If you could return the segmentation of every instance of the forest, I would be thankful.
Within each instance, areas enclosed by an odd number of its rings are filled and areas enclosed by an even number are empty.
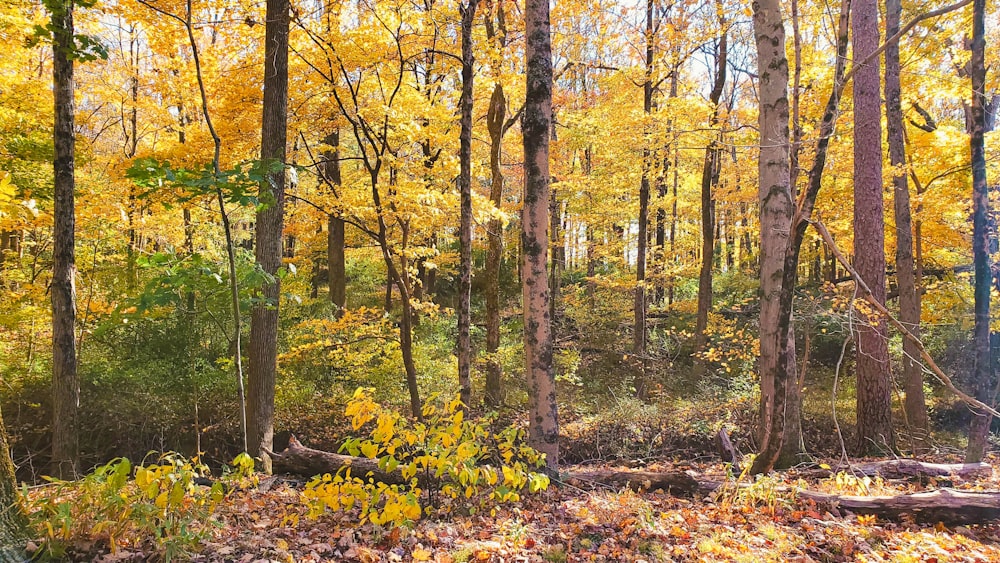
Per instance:
[[[1,0],[0,10],[0,248],[0,561],[468,562],[669,561],[1000,561],[1000,210],[1000,74],[1000,10],[981,0],[118,0]]]

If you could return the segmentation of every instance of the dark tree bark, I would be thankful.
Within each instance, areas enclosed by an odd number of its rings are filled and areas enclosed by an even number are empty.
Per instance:
[[[697,348],[705,346],[708,317],[712,304],[712,291],[713,265],[715,253],[715,234],[716,222],[713,192],[718,183],[722,149],[721,145],[713,140],[706,149],[703,166],[701,182],[701,210],[702,250],[695,335]],[[724,11],[720,4],[717,8],[721,28],[716,56],[716,76],[709,100],[713,110],[711,121],[711,128],[719,125],[720,109],[720,101],[726,81],[728,32],[724,15]]]
[[[339,209],[328,215],[328,230],[327,253],[329,297],[331,301],[337,308],[336,316],[342,315],[346,304],[346,291],[345,228],[346,224]],[[340,132],[337,128],[324,141],[333,149],[324,154],[322,173],[333,191],[335,197],[339,197],[339,189],[342,183],[340,160]]]
[[[919,293],[916,289],[909,187],[904,167],[906,163],[905,150],[905,135],[901,103],[900,70],[900,57],[898,43],[892,43],[885,51],[885,88],[887,135],[890,163],[898,171],[893,178],[893,200],[896,229],[896,272],[899,295],[900,320],[915,335],[919,337],[921,306]],[[917,360],[919,353],[913,343],[904,338],[902,362],[903,366],[904,412],[914,453],[924,453],[929,447],[929,419],[923,389],[922,367]],[[899,30],[902,9],[901,0],[886,0],[886,35],[890,37],[896,34]]]
[[[495,355],[499,349],[500,341],[500,273],[503,249],[503,225],[499,219],[491,219],[487,225],[488,248],[485,269],[486,325],[486,379],[485,400],[487,405],[493,409],[503,404],[502,367]],[[497,209],[501,208],[503,198],[504,180],[501,168],[502,139],[508,125],[505,121],[506,117],[506,100],[502,85],[498,81],[494,87],[487,115],[487,127],[490,137],[490,160],[491,178],[490,199]],[[498,6],[498,18],[502,20],[502,6]]]
[[[467,407],[471,405],[472,384],[471,379],[471,366],[473,358],[470,330],[471,318],[472,252],[472,197],[471,174],[473,116],[473,94],[474,60],[472,31],[478,0],[468,0],[466,4],[460,6],[462,21],[461,29],[462,85],[460,100],[460,149],[459,153],[460,167],[459,183],[460,199],[460,224],[459,231],[460,261],[457,321],[458,325],[458,374],[461,402]]]
[[[634,294],[633,353],[640,364],[640,371],[635,385],[637,398],[644,400],[649,396],[649,383],[647,379],[647,368],[646,353],[648,333],[647,321],[646,271],[647,259],[650,186],[650,176],[652,165],[652,152],[648,144],[643,147],[641,180],[640,178],[637,254],[636,284]],[[643,110],[648,119],[653,107],[653,67],[655,51],[654,38],[655,0],[646,0],[645,53],[645,77],[643,85]]]
[[[558,468],[558,416],[553,366],[553,344],[548,305],[550,295],[546,275],[546,262],[548,254],[548,202],[550,194],[549,140],[552,118],[552,89],[553,79],[549,8],[549,0],[526,0],[525,10],[526,62],[526,92],[522,125],[524,154],[525,182],[522,215],[522,289],[524,313],[524,345],[529,401],[529,445],[545,454],[548,468]]]
[[[10,456],[10,450],[4,422],[0,413],[0,561],[28,561],[24,549],[28,535],[28,522],[22,506],[15,475],[15,467]]]
[[[990,299],[992,276],[990,265],[989,228],[990,205],[986,171],[984,136],[986,126],[985,65],[985,0],[973,0],[973,11],[972,54],[969,67],[972,87],[970,146],[972,171],[973,229],[973,259],[975,271],[974,309],[975,319],[973,342],[975,357],[974,385],[977,399],[991,406],[995,401],[990,343]],[[966,453],[966,462],[978,462],[982,460],[987,444],[992,417],[986,413],[977,413],[970,426],[968,447]]]
[[[853,59],[860,62],[854,73],[854,246],[855,266],[862,278],[868,282],[876,299],[884,304],[886,296],[881,134],[881,101],[878,57],[868,60],[879,46],[878,0],[856,0],[852,19]],[[859,454],[878,453],[894,449],[894,438],[891,417],[891,391],[887,324],[875,315],[856,323],[855,343],[857,354],[857,437],[856,450]]]
[[[73,1],[68,1],[50,3],[53,34],[54,150],[53,269],[50,291],[52,310],[53,365],[53,402],[52,471],[54,476],[71,479],[77,476],[79,457],[78,411],[79,407],[79,388],[75,328],[76,314],[75,291],[75,163],[74,46]]]
[[[262,459],[264,472],[271,472],[270,459],[263,450],[272,448],[274,427],[274,402],[277,368],[277,336],[280,294],[280,280],[277,276],[282,260],[282,238],[285,192],[285,162],[287,139],[288,62],[288,40],[290,17],[289,0],[268,0],[266,6],[263,111],[263,120],[261,138],[261,159],[271,171],[261,186],[262,199],[266,206],[256,214],[256,232],[255,259],[263,270],[275,278],[262,288],[261,294],[267,303],[256,305],[251,312],[248,383],[248,439],[249,453]]]

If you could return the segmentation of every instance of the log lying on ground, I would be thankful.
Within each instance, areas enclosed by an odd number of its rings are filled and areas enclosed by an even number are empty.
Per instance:
[[[962,491],[945,488],[929,492],[892,496],[857,496],[837,495],[806,491],[798,492],[798,498],[811,500],[821,505],[834,507],[857,514],[868,514],[889,519],[896,519],[905,514],[911,515],[919,522],[955,524],[980,523],[1000,518],[1000,492],[988,492]]]
[[[987,463],[970,463],[942,464],[922,462],[912,459],[897,459],[891,460],[851,465],[852,466],[838,469],[870,476],[878,475],[887,478],[926,477],[941,477],[958,476],[966,479],[992,476],[992,466]]]
[[[364,478],[370,473],[374,480],[388,484],[402,484],[408,482],[399,471],[387,472],[379,468],[378,460],[333,453],[306,447],[294,435],[289,438],[288,448],[281,452],[265,452],[271,457],[274,471],[309,477],[328,473],[334,474],[344,467],[350,467],[353,476]]]
[[[334,474],[345,467],[350,467],[352,475],[363,478],[370,475],[371,479],[389,484],[402,484],[408,482],[398,471],[386,472],[379,468],[377,459],[350,456],[308,448],[292,435],[286,449],[281,452],[265,452],[271,457],[274,471],[310,477],[327,473]],[[559,474],[561,480],[577,485],[598,484],[622,488],[626,487],[639,490],[661,490],[677,495],[692,495],[699,490],[699,482],[683,471],[665,472],[624,471],[614,470],[573,470]],[[418,482],[427,477],[418,473]]]

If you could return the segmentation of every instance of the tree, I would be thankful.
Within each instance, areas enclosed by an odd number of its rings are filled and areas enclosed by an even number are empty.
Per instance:
[[[718,184],[721,165],[722,145],[714,139],[706,149],[701,178],[701,206],[702,240],[701,266],[699,276],[697,313],[695,333],[698,348],[705,346],[708,317],[712,304],[712,273],[714,258],[716,218],[713,190]],[[720,26],[720,32],[715,60],[715,77],[714,84],[709,96],[709,102],[712,107],[711,126],[717,126],[720,119],[720,102],[726,82],[728,33],[723,6],[718,1],[716,8]]]
[[[650,170],[652,166],[652,153],[646,140],[643,148],[640,178],[636,274],[636,283],[634,294],[633,352],[641,365],[640,377],[636,385],[636,393],[639,398],[644,400],[648,397],[649,385],[646,372],[648,331],[647,326],[647,306],[646,277],[648,238],[650,187]],[[653,67],[655,51],[654,40],[655,0],[647,0],[646,5],[645,48],[645,60],[643,90],[643,113],[648,118],[653,108]]]
[[[762,446],[753,468],[754,472],[769,471],[780,454],[784,429],[786,389],[789,378],[788,372],[793,364],[782,353],[789,345],[780,340],[790,340],[790,335],[782,335],[780,302],[785,274],[785,256],[790,240],[788,228],[792,221],[794,210],[790,182],[789,146],[788,63],[785,47],[785,35],[780,0],[762,0],[754,4],[753,22],[758,55],[760,156],[758,160],[760,212],[760,269],[761,303],[760,321],[761,427]]]
[[[884,304],[886,297],[881,135],[881,101],[878,56],[871,57],[879,47],[878,0],[856,0],[852,19],[853,59],[860,62],[854,74],[854,246],[855,266],[861,276],[870,286],[876,299]],[[857,324],[855,339],[857,382],[857,435],[856,452],[863,454],[895,449],[891,418],[891,394],[887,323],[875,314]]]
[[[284,166],[287,138],[288,68],[288,44],[290,9],[289,0],[268,0],[266,4],[263,114],[261,141],[261,159],[268,169],[267,180],[261,186],[262,209],[257,212],[255,258],[260,267],[273,278],[262,289],[263,302],[256,305],[252,311],[250,334],[248,384],[248,433],[250,454],[262,458],[265,470],[270,473],[270,461],[264,452],[273,448],[274,401],[277,365],[277,336],[280,294],[280,278],[278,274],[282,257],[284,201],[285,197],[285,171]]]
[[[479,0],[469,0],[466,4],[460,5],[461,23],[461,51],[462,67],[461,71],[462,85],[460,100],[460,172],[459,179],[460,203],[460,221],[459,234],[460,256],[458,319],[458,377],[460,389],[460,398],[464,406],[470,406],[472,386],[471,380],[472,348],[470,333],[471,315],[472,255],[472,197],[471,174],[472,148],[474,59],[472,37],[472,28]]]
[[[522,128],[524,152],[525,179],[522,215],[522,292],[524,315],[524,350],[529,399],[529,444],[545,455],[547,466],[553,469],[558,466],[558,415],[553,367],[553,346],[549,310],[549,290],[546,274],[546,264],[548,253],[548,206],[550,194],[549,144],[552,116],[552,90],[553,78],[549,10],[549,0],[526,0],[525,11],[526,61],[526,89]]]
[[[913,239],[909,188],[906,175],[905,136],[901,102],[899,43],[893,42],[887,46],[885,53],[885,92],[887,139],[890,163],[893,169],[893,205],[896,230],[896,250],[895,257],[899,299],[900,320],[915,335],[919,336],[921,308],[920,296],[915,283],[915,268],[913,256]],[[904,412],[914,451],[919,453],[927,449],[930,427],[923,389],[922,368],[918,360],[919,352],[911,340],[903,339],[903,363]],[[900,0],[886,0],[886,36],[891,37],[899,31],[902,8]]]
[[[75,248],[75,149],[74,61],[75,51],[73,14],[74,4],[72,0],[54,0],[46,3],[50,11],[53,40],[54,148],[53,270],[51,286],[53,357],[53,415],[52,470],[56,477],[73,478],[77,475],[79,460],[79,430],[78,426],[79,388],[76,341]]]
[[[502,383],[503,367],[496,357],[500,345],[501,331],[500,273],[503,257],[503,221],[494,215],[487,224],[488,249],[484,271],[485,285],[486,327],[486,368],[485,401],[488,406],[495,408],[503,403],[503,388]],[[491,178],[489,198],[498,211],[502,207],[505,181],[501,166],[503,138],[509,128],[515,124],[521,115],[520,111],[507,119],[507,100],[504,90],[498,60],[493,66],[494,86],[487,112],[486,123],[490,141],[489,157]],[[496,48],[502,55],[507,47],[507,27],[503,1],[488,0],[485,16],[487,38],[496,43]]]
[[[15,468],[11,459],[6,430],[1,413],[0,414],[0,508],[0,554],[0,561],[25,561],[24,546],[28,536],[28,523],[22,507],[15,476]]]
[[[969,67],[972,89],[970,147],[972,171],[973,235],[973,258],[975,274],[974,307],[975,321],[973,337],[973,347],[975,355],[974,385],[976,390],[976,398],[988,405],[994,404],[995,399],[992,375],[993,370],[990,346],[990,297],[992,281],[990,262],[989,190],[987,182],[984,137],[986,127],[985,0],[973,0],[973,26],[971,46],[972,54]],[[976,413],[969,431],[969,441],[966,453],[966,462],[978,462],[982,460],[986,449],[992,417],[989,413]]]

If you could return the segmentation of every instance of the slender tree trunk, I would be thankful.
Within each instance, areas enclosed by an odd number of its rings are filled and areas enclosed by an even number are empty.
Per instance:
[[[6,429],[0,413],[0,561],[29,561],[24,552],[24,548],[28,537],[28,522],[21,503],[20,495],[17,488],[15,473],[15,467],[11,459]]]
[[[52,309],[53,365],[53,419],[52,470],[54,476],[62,478],[76,478],[79,467],[79,438],[78,431],[79,388],[75,328],[76,314],[75,291],[75,142],[74,65],[72,54],[74,44],[73,1],[53,3],[52,22],[54,39],[53,52],[54,138],[53,271],[50,290]]]
[[[496,356],[500,343],[500,271],[502,259],[503,233],[503,225],[499,219],[491,219],[487,226],[488,249],[485,268],[486,328],[486,351],[487,355],[485,400],[487,405],[492,408],[499,407],[503,401],[502,376],[503,372],[502,367]],[[502,141],[506,116],[506,100],[501,83],[497,82],[494,88],[487,114],[487,126],[490,137],[490,158],[491,180],[490,198],[494,206],[499,210],[502,206],[504,179],[501,168]]]
[[[973,193],[973,257],[975,273],[975,289],[974,302],[975,322],[973,340],[975,359],[974,383],[976,390],[976,398],[989,406],[995,402],[990,341],[990,299],[992,276],[990,268],[989,227],[990,205],[986,171],[984,136],[986,126],[985,65],[985,0],[973,0],[973,12],[972,53],[970,64],[972,91],[970,143]],[[966,462],[978,462],[982,460],[986,449],[992,418],[988,413],[976,414],[970,426]]]
[[[550,238],[549,244],[550,264],[548,269],[549,277],[549,318],[553,341],[555,338],[554,334],[558,311],[558,302],[560,287],[561,261],[560,262],[561,247],[560,224],[560,207],[555,188],[550,188],[549,213],[550,226],[549,230]]]
[[[885,50],[885,87],[887,138],[890,162],[894,170],[893,185],[894,216],[896,227],[896,273],[899,292],[899,309],[900,320],[909,331],[919,337],[921,308],[920,297],[916,290],[914,268],[912,226],[909,188],[904,168],[906,164],[903,116],[901,107],[900,58],[898,43],[893,43]],[[904,413],[909,429],[912,446],[915,454],[925,453],[929,447],[929,421],[923,388],[922,366],[919,361],[919,351],[914,343],[908,339],[903,339],[902,376],[904,393]],[[890,37],[898,33],[902,9],[901,0],[886,0],[886,35]]]
[[[277,349],[280,291],[280,280],[277,276],[282,260],[282,240],[285,187],[285,162],[287,139],[288,64],[288,42],[290,11],[289,0],[267,0],[266,5],[263,119],[261,142],[261,159],[269,169],[277,168],[268,173],[261,187],[262,198],[266,207],[257,213],[255,259],[264,271],[274,277],[273,282],[265,285],[261,293],[266,303],[255,306],[252,311],[250,333],[248,387],[248,435],[250,454],[262,460],[264,472],[271,473],[270,460],[264,451],[273,449],[274,415],[274,402],[277,368]]]
[[[471,173],[473,115],[473,93],[474,61],[472,31],[478,0],[468,0],[466,4],[460,6],[462,21],[461,35],[462,69],[460,152],[459,156],[460,164],[459,186],[460,196],[460,226],[459,230],[460,262],[458,312],[458,373],[461,402],[467,407],[471,405],[472,386],[471,375],[471,366],[473,358],[470,330],[471,318],[472,252],[472,196]]]
[[[719,172],[721,148],[714,140],[705,149],[705,161],[701,173],[701,270],[698,276],[698,313],[695,322],[695,346],[701,348],[705,346],[705,331],[708,327],[708,314],[712,307],[712,264],[715,258],[715,200],[712,196],[713,190],[719,181]],[[719,125],[719,101],[722,97],[722,91],[726,85],[726,77],[728,32],[722,7],[718,6],[719,24],[722,28],[719,34],[719,49],[715,61],[715,83],[708,98],[712,106],[712,127]]]
[[[549,151],[549,136],[552,119],[552,95],[553,73],[548,0],[526,0],[525,8],[526,64],[526,92],[522,125],[525,169],[524,203],[522,211],[523,285],[525,371],[528,382],[529,408],[529,444],[546,456],[547,466],[553,470],[558,467],[558,415],[553,367],[553,346],[550,317],[548,312],[549,290],[546,278],[546,260],[548,253],[548,222],[547,211],[550,192]]]
[[[647,142],[643,148],[642,167],[639,196],[636,284],[634,294],[633,352],[640,364],[640,370],[635,387],[637,398],[644,400],[649,396],[649,384],[646,371],[646,353],[648,333],[647,325],[646,268],[647,259],[650,187],[650,173],[652,166],[652,152]],[[655,0],[647,0],[646,4],[645,53],[645,79],[643,85],[643,110],[648,119],[653,107],[653,89],[652,78],[655,49],[654,44],[654,24]]]
[[[881,135],[881,106],[879,62],[877,58],[858,67],[854,75],[854,244],[855,266],[861,276],[871,287],[875,299],[884,304],[886,297]],[[857,436],[856,451],[861,454],[882,452],[894,449],[894,439],[891,418],[891,392],[887,324],[880,318],[873,316],[856,324],[857,367]],[[853,61],[864,61],[879,47],[878,0],[856,0],[852,19]]]
[[[328,229],[327,254],[329,298],[336,308],[337,318],[342,315],[346,306],[346,264],[345,249],[346,245],[345,230],[346,224],[339,209],[328,215]],[[324,155],[322,173],[333,191],[334,197],[340,198],[339,190],[342,184],[340,160],[340,131],[336,128],[324,141],[333,149]]]

